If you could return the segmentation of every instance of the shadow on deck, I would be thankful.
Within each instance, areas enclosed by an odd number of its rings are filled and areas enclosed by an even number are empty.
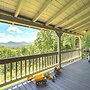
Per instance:
[[[3,90],[90,90],[90,63],[88,61],[84,60],[81,60],[65,67],[60,71],[62,72],[60,76],[61,77],[56,78],[55,82],[49,81],[48,81],[46,86],[37,86],[32,82],[25,81],[18,84],[10,87],[6,89]]]

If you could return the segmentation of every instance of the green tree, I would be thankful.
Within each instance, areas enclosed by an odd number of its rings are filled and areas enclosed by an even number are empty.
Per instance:
[[[57,37],[55,33],[56,32],[48,31],[40,31],[37,36],[37,39],[35,41],[35,45],[37,49],[38,54],[39,53],[43,53],[55,51],[57,50]]]
[[[70,49],[74,49],[75,47],[75,36],[74,36],[67,34],[63,34],[62,37],[62,49],[65,50]]]
[[[90,35],[85,35],[82,40],[83,42],[83,48],[87,48],[86,49],[90,48]]]

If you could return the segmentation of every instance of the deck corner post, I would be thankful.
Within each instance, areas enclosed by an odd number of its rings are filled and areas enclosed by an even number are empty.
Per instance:
[[[58,56],[58,63],[60,68],[62,68],[61,65],[61,37],[63,33],[64,32],[59,31],[55,31],[58,37],[58,42],[57,46]]]

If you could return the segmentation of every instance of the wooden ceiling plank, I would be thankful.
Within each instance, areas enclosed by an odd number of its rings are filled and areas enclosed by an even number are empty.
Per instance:
[[[34,16],[33,21],[34,22],[38,20],[38,19],[44,12],[48,7],[52,1],[53,0],[46,0],[45,3],[44,3],[39,11],[40,12],[36,12],[38,13]]]
[[[80,17],[79,17],[73,21],[69,23],[66,25],[64,25],[65,28],[69,28],[73,26],[86,18],[90,16],[90,11],[86,13]]]
[[[56,28],[60,26],[62,24],[66,22],[72,18],[73,18],[77,15],[81,13],[85,10],[89,8],[90,8],[90,1],[88,1],[88,3],[84,6],[83,6],[79,9],[72,13],[68,16],[66,17],[55,26]]]
[[[62,9],[61,9],[54,15],[46,22],[46,26],[50,24],[52,22],[61,14],[70,7],[72,7],[70,6],[74,4],[72,3],[74,3],[78,0],[71,0],[71,1],[66,4],[68,5],[63,6]]]
[[[24,3],[24,0],[19,0],[18,5],[16,9],[16,11],[14,17],[18,17],[19,14],[22,7]]]

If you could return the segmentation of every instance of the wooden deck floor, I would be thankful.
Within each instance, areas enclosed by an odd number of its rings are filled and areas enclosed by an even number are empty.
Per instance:
[[[61,75],[54,81],[56,82],[48,81],[46,86],[37,86],[32,82],[25,81],[23,82],[8,88],[9,89],[4,89],[7,90],[90,90],[90,64],[89,62],[85,60],[80,60],[82,61],[79,61],[73,64],[69,65],[65,67],[60,71],[62,72]]]

